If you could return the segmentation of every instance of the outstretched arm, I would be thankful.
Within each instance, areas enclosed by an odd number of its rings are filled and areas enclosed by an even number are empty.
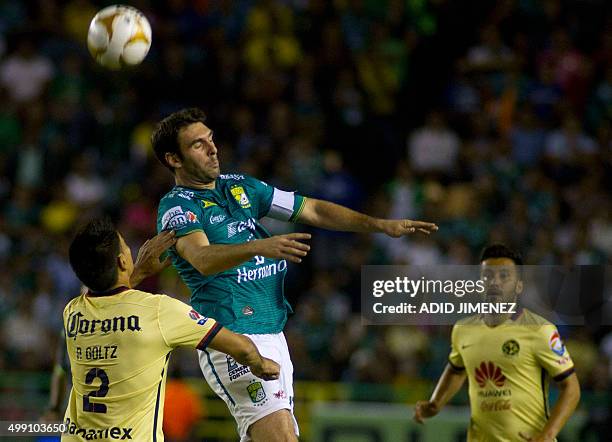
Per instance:
[[[418,231],[428,234],[439,229],[435,224],[427,222],[407,220],[390,220],[372,217],[334,203],[322,200],[311,198],[306,198],[302,212],[294,222],[302,223],[325,229],[350,232],[373,233],[381,232],[393,237],[398,237]]]
[[[429,401],[418,401],[415,408],[414,419],[419,423],[423,423],[425,418],[433,417],[438,414],[441,409],[445,406],[460,389],[465,381],[466,375],[464,370],[458,371],[448,363],[445,369],[437,384]]]

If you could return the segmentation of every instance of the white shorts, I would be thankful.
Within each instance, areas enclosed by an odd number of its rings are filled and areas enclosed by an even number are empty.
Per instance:
[[[260,419],[276,411],[284,409],[289,410],[293,418],[295,432],[299,437],[299,430],[297,422],[293,414],[294,399],[293,384],[293,367],[283,332],[276,334],[244,334],[254,342],[262,356],[272,359],[280,365],[280,376],[278,380],[266,381],[256,377],[251,373],[248,367],[240,365],[230,356],[212,349],[198,350],[199,363],[205,378],[209,385],[218,396],[224,400],[237,423],[237,427],[241,442],[251,441],[247,433],[250,426]]]

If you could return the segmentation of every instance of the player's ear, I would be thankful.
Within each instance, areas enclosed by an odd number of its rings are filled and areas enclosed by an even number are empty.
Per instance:
[[[180,168],[182,165],[181,161],[179,157],[180,156],[175,153],[169,152],[166,152],[164,157],[166,161],[171,167],[176,168]]]
[[[522,293],[523,289],[523,281],[519,279],[516,284],[515,288],[515,292],[517,295]]]
[[[118,266],[121,271],[126,271],[128,268],[128,259],[126,255],[122,253],[120,253],[117,258],[117,262]]]

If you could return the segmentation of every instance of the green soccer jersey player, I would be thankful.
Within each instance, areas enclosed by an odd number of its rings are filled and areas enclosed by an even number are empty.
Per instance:
[[[170,252],[174,265],[191,292],[191,305],[199,314],[213,318],[232,331],[246,335],[252,339],[262,355],[279,363],[281,367],[280,379],[263,382],[229,356],[211,349],[198,351],[201,368],[208,383],[225,402],[236,420],[241,441],[271,442],[297,440],[299,432],[293,413],[293,369],[285,339],[282,332],[291,308],[284,296],[283,285],[288,260],[299,264],[310,248],[304,241],[310,238],[309,234],[299,233],[271,236],[258,221],[264,217],[306,224],[322,228],[352,232],[382,232],[394,238],[419,231],[428,234],[438,229],[435,224],[419,221],[377,219],[332,203],[281,190],[246,175],[221,173],[212,131],[205,123],[205,115],[200,109],[186,109],[170,115],[158,124],[151,139],[157,158],[174,174],[176,186],[159,201],[157,231],[173,229],[178,241]]]

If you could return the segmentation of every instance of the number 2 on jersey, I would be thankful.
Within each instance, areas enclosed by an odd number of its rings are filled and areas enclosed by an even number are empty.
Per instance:
[[[101,382],[99,389],[97,391],[93,391],[83,396],[83,409],[85,412],[106,413],[107,409],[106,404],[94,403],[90,402],[90,397],[96,397],[98,398],[105,397],[109,390],[109,379],[106,373],[103,369],[95,368],[91,368],[86,375],[85,382],[87,385],[91,385],[95,378],[100,378]]]

